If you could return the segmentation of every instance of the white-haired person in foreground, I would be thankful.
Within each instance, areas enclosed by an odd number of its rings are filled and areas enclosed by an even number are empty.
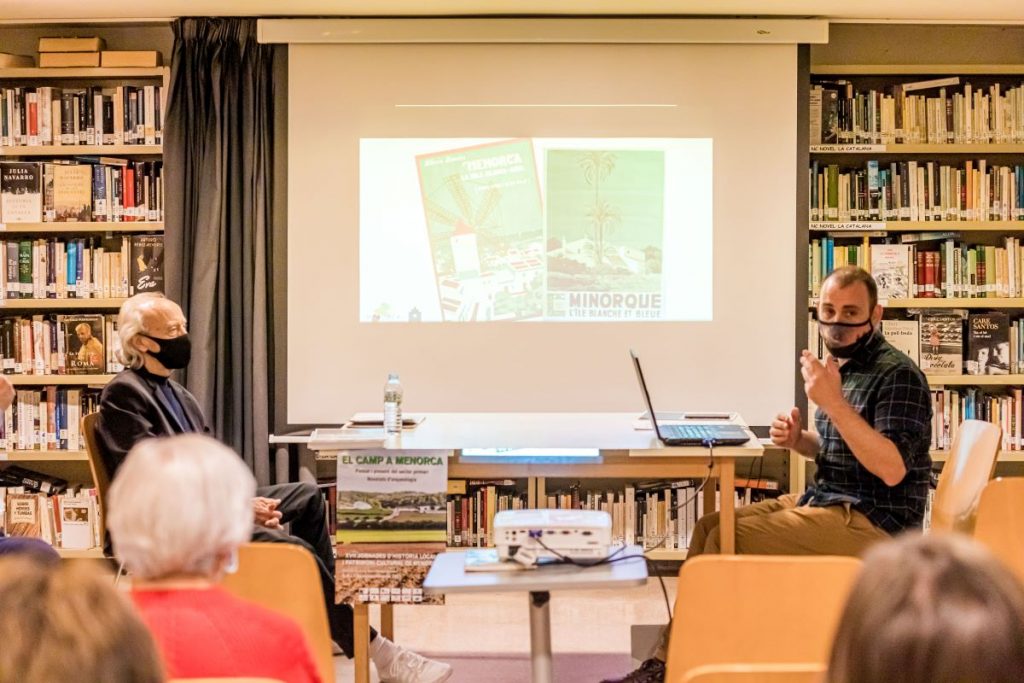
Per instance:
[[[234,452],[205,435],[186,435],[143,441],[131,450],[112,484],[108,496],[108,524],[117,554],[133,577],[131,596],[143,619],[154,636],[170,678],[263,677],[295,683],[321,682],[310,648],[299,626],[288,618],[236,597],[217,585],[226,573],[237,567],[237,549],[250,538],[253,516],[251,500],[256,490],[255,479]]]
[[[191,345],[184,314],[178,305],[160,294],[147,293],[134,296],[123,302],[118,319],[118,333],[121,344],[121,356],[126,368],[105,386],[100,401],[96,435],[104,461],[113,478],[130,450],[144,439],[178,434],[211,432],[196,397],[170,377],[172,370],[186,368],[191,356]],[[332,638],[349,657],[354,655],[353,611],[349,605],[335,603],[335,560],[327,528],[324,502],[316,486],[303,482],[260,487],[250,501],[250,528],[252,540],[259,542],[282,542],[300,545],[313,553],[317,562]],[[395,644],[370,629],[370,656],[383,683],[441,683],[451,676],[451,665],[430,660]],[[180,500],[183,504],[190,499],[188,491],[182,491]],[[290,535],[280,527],[289,524]]]

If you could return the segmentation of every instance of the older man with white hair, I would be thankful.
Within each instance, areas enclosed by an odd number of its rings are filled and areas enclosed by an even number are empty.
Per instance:
[[[172,371],[185,368],[190,360],[191,348],[185,316],[178,305],[159,294],[146,293],[131,297],[121,307],[118,324],[122,360],[126,368],[105,387],[101,397],[96,435],[108,470],[113,477],[130,450],[143,439],[189,433],[210,433],[205,418],[195,397],[170,377]],[[328,611],[332,637],[350,658],[354,654],[353,613],[349,605],[334,605],[334,557],[325,521],[325,509],[318,489],[309,483],[290,483],[258,488],[252,502],[255,524],[251,539],[261,542],[287,542],[305,546],[316,558]],[[433,661],[398,646],[371,629],[371,656],[382,682],[409,683],[440,683],[451,676],[450,665]],[[280,526],[290,523],[291,535],[285,533]],[[182,501],[188,501],[188,492],[182,491]]]

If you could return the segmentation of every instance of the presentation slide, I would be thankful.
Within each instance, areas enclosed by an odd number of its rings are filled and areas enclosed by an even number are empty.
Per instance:
[[[518,322],[707,321],[712,317],[712,140],[708,138],[532,138],[486,139],[465,138],[373,139],[360,139],[359,152],[359,267],[360,321],[376,323],[514,321]]]

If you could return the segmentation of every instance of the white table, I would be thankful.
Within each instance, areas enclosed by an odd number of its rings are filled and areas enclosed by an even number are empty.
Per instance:
[[[551,633],[549,604],[551,591],[595,589],[619,589],[643,585],[648,578],[647,566],[639,546],[629,546],[616,556],[614,562],[586,568],[569,565],[546,566],[531,570],[494,572],[464,572],[465,552],[444,552],[436,558],[424,582],[424,592],[449,594],[464,593],[524,592],[529,593],[529,607],[532,677],[533,683],[550,683],[552,679]]]

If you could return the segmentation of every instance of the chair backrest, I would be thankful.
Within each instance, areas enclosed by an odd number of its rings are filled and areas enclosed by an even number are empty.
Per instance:
[[[833,637],[848,594],[861,566],[860,560],[848,557],[816,556],[768,556],[704,555],[686,563],[681,567],[667,660],[666,682],[679,683],[690,670],[701,665],[790,663],[827,664]]]
[[[985,546],[1024,582],[1024,476],[1011,478],[998,478],[988,483],[981,495],[974,532],[974,538]]]
[[[931,528],[937,531],[957,531],[970,534],[973,530],[978,504],[984,487],[992,477],[1001,442],[1001,430],[998,426],[979,420],[966,420],[960,424],[948,459],[942,470],[932,505]]]
[[[101,548],[105,547],[106,539],[106,516],[107,512],[106,499],[110,484],[110,476],[96,437],[96,424],[100,413],[95,412],[84,416],[81,421],[81,433],[84,438],[88,460],[94,484],[97,490],[101,508],[100,543]]]
[[[308,642],[323,680],[332,682],[335,678],[330,635],[321,585],[315,561],[311,553],[302,547],[285,543],[248,543],[239,548],[238,572],[225,576],[223,586],[234,594],[290,618],[299,624]]]
[[[785,663],[783,664],[737,664],[700,666],[690,670],[683,679],[683,683],[819,683],[828,667],[823,664],[813,663]]]

